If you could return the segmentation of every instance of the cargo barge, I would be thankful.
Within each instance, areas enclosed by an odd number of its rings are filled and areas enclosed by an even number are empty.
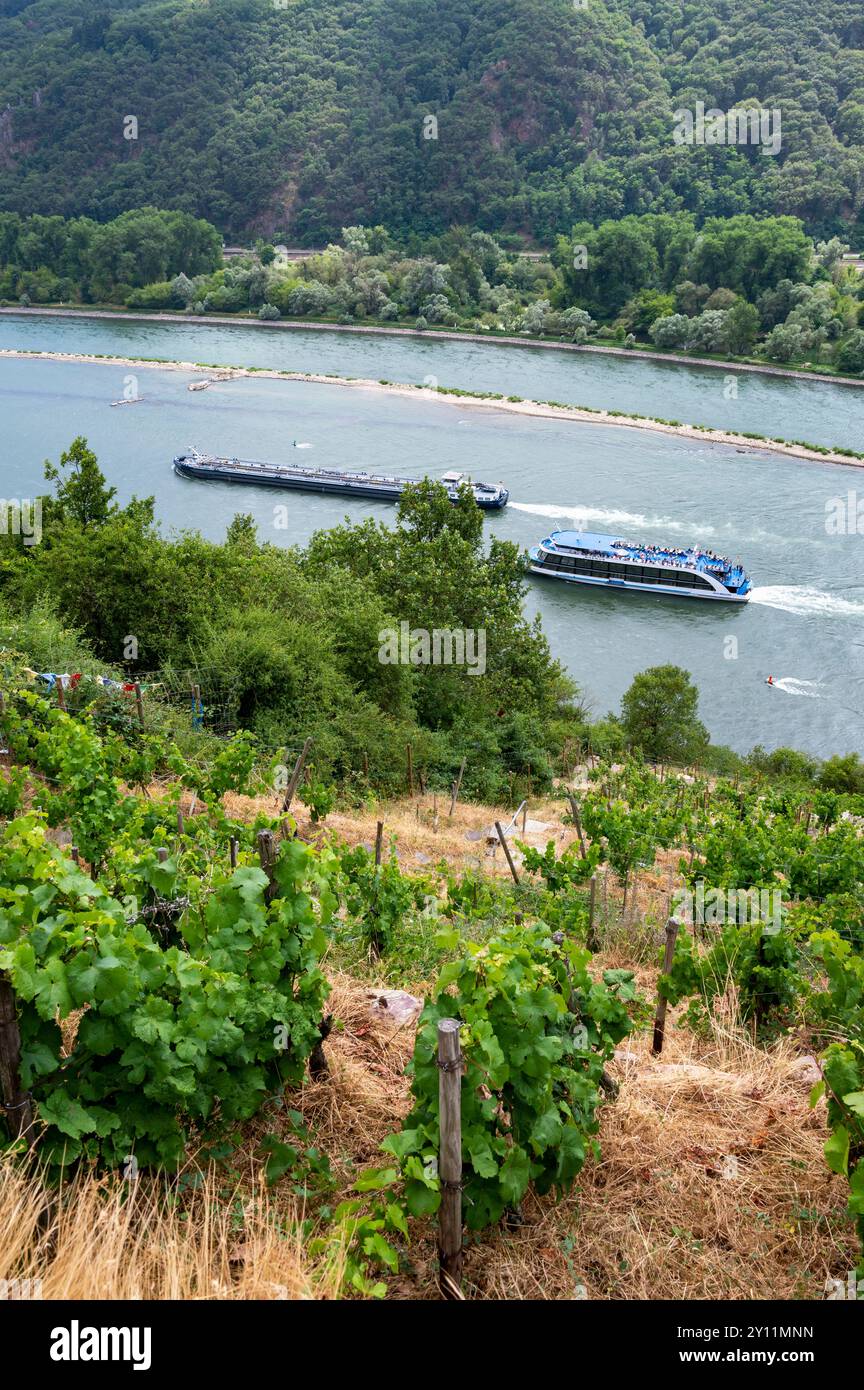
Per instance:
[[[191,449],[173,459],[175,473],[185,477],[205,480],[259,485],[288,489],[365,498],[378,501],[397,502],[406,488],[422,479],[297,465],[277,464],[214,456]],[[439,479],[446,488],[451,501],[456,502],[465,483],[471,490],[478,506],[485,510],[501,510],[509,501],[509,491],[501,484],[491,485],[475,481],[460,472],[447,472]]]

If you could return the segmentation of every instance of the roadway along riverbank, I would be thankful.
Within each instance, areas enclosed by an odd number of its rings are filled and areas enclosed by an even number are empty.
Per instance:
[[[497,393],[475,393],[437,387],[433,389],[370,379],[261,368],[252,368],[92,354],[55,352],[40,350],[0,349],[0,358],[82,363],[145,370],[168,370],[197,373],[214,371],[230,373],[230,379],[261,378],[349,387],[407,397],[421,397],[467,408],[485,408],[523,415],[640,429],[734,447],[742,451],[769,452],[826,463],[857,467],[864,467],[864,458],[798,443],[631,414],[525,399],[507,398]]]

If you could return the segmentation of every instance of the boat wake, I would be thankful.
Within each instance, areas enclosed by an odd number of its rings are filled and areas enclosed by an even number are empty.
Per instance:
[[[622,510],[598,508],[587,506],[560,506],[549,504],[521,504],[510,501],[511,509],[553,521],[564,520],[583,524],[587,522],[602,523],[620,528],[646,529],[650,528],[683,533],[696,537],[714,535],[714,528],[662,518],[651,517]]]
[[[774,678],[771,684],[773,689],[779,689],[790,695],[817,699],[822,698],[817,689],[822,685],[823,682],[809,681],[792,677],[785,677],[780,679]]]
[[[864,601],[847,599],[808,587],[786,586],[756,586],[751,593],[749,602],[785,611],[792,614],[805,615],[813,614],[858,617],[864,616]]]

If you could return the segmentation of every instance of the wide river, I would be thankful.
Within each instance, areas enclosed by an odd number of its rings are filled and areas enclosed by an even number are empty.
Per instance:
[[[286,493],[288,527],[276,528],[271,492],[181,480],[171,470],[171,457],[189,444],[231,455],[434,475],[456,467],[511,488],[511,505],[486,521],[488,531],[529,547],[553,528],[580,524],[650,541],[699,542],[743,560],[756,586],[750,603],[743,606],[596,592],[530,579],[526,610],[539,613],[553,650],[578,681],[596,715],[615,708],[636,671],[670,661],[690,669],[700,688],[700,713],[714,739],[738,749],[792,745],[819,754],[864,750],[864,474],[858,469],[785,458],[632,429],[532,418],[339,386],[240,378],[191,394],[186,386],[197,375],[150,368],[136,373],[143,403],[112,410],[110,402],[123,397],[128,371],[117,366],[0,359],[0,404],[3,432],[2,497],[32,497],[41,487],[43,460],[56,459],[76,434],[86,435],[121,500],[153,493],[165,529],[194,527],[218,539],[237,510],[254,513],[261,537],[282,545],[300,542],[345,516],[393,518],[387,505]],[[310,331],[52,318],[0,317],[0,346],[269,367],[486,390],[658,415],[690,422],[860,448],[864,433],[864,390],[741,373],[735,396],[725,372],[632,359],[481,344]],[[838,499],[846,499],[851,521],[841,535],[825,524]],[[861,496],[862,536],[855,531],[854,507]]]

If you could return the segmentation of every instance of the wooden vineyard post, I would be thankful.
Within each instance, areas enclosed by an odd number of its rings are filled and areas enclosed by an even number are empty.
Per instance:
[[[381,865],[383,843],[384,825],[383,821],[377,821],[375,848],[375,862],[376,866]]]
[[[61,710],[65,712],[66,708],[65,698],[63,688],[62,680],[58,676],[56,679],[56,684],[58,704]]]
[[[274,867],[277,855],[274,833],[265,829],[258,833],[257,840],[259,859],[261,866],[268,878],[268,885],[265,891],[265,898],[268,903],[276,896],[277,888],[274,871]]]
[[[754,1014],[754,1020],[757,1034],[763,1023],[766,1011],[765,1003],[764,980],[760,976],[760,990],[756,999]],[[757,953],[757,961],[759,968],[764,967],[765,961],[765,932],[764,923],[760,923],[760,932]]]
[[[414,794],[413,759],[413,753],[412,746],[410,743],[406,745],[407,761],[407,776],[409,797],[413,798]]]
[[[229,841],[229,848],[230,866],[233,872],[237,867],[239,843],[236,838],[231,837]]]
[[[185,832],[185,823],[184,814],[182,808],[178,806],[177,813],[177,828],[178,836],[182,836]]]
[[[504,850],[505,856],[515,883],[518,884],[520,880],[512,858],[508,843],[500,822],[496,821],[495,826],[499,840]]]
[[[286,790],[281,809],[283,815],[288,813],[306,764],[313,742],[311,738],[307,738],[297,759]]]
[[[588,928],[586,941],[587,949],[593,953],[598,951],[600,946],[599,939],[596,932],[595,921],[596,899],[596,876],[592,876],[590,883],[589,914]]]
[[[568,793],[573,819],[577,830],[580,846],[580,855],[583,859],[587,857],[586,847],[583,832],[580,813],[578,803],[574,795]]]
[[[28,1147],[32,1147],[33,1141],[34,1110],[30,1097],[21,1087],[20,1072],[21,1050],[15,996],[11,985],[4,975],[0,975],[0,1097],[10,1138],[14,1141],[23,1136]]]
[[[143,696],[140,683],[136,682],[134,685],[134,690],[137,714],[139,725],[143,730],[144,724]]]
[[[526,833],[527,823],[527,797],[523,807],[522,830],[523,837]]]
[[[461,787],[462,780],[466,765],[466,759],[463,759],[456,779],[452,786],[452,794],[450,807],[448,817],[452,818]]]
[[[445,1018],[438,1021],[439,1113],[439,1127],[440,1137],[438,1166],[441,1191],[441,1204],[439,1210],[439,1286],[442,1296],[448,1300],[461,1300],[462,1254],[462,1222],[461,1089],[462,1063],[459,1020]]]
[[[652,1048],[652,1055],[659,1056],[662,1051],[665,1031],[665,1023],[668,1001],[658,991],[658,1000],[655,1018]],[[676,940],[680,925],[679,920],[672,916],[666,926],[666,941],[663,968],[663,975],[668,975],[671,969],[674,957]]]

